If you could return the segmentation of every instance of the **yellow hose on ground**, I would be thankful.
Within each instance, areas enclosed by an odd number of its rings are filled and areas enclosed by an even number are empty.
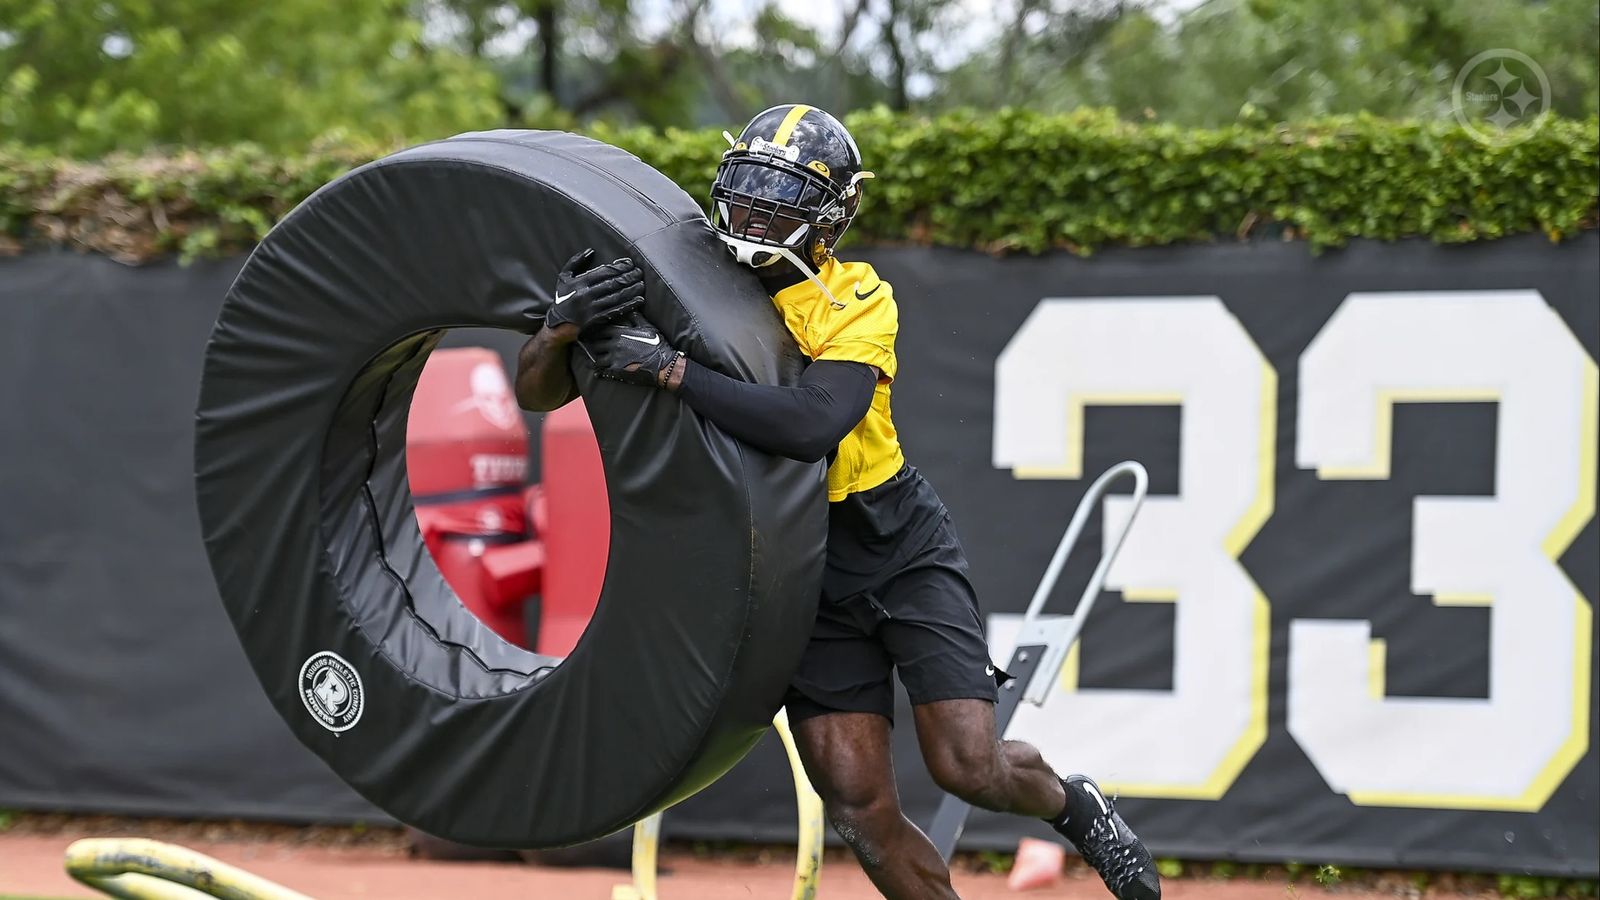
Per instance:
[[[815,900],[822,862],[824,831],[824,810],[822,801],[807,777],[789,726],[786,710],[780,710],[774,722],[790,763],[795,787],[798,810],[798,834],[795,878],[792,893],[792,900]]]
[[[822,862],[824,831],[824,814],[822,802],[806,775],[792,736],[785,711],[780,710],[773,723],[783,744],[791,767],[798,807],[798,836],[795,872],[791,900],[816,900]],[[657,870],[661,815],[657,813],[635,825],[632,861],[632,883],[613,887],[612,900],[657,900]]]
[[[312,900],[306,896],[189,849],[153,840],[132,838],[79,839],[67,848],[64,869],[75,879],[120,900],[198,900],[209,897],[221,900]]]
[[[658,812],[635,824],[634,829],[631,866],[632,880],[631,884],[618,885],[613,888],[612,900],[657,900],[658,849],[662,814]]]

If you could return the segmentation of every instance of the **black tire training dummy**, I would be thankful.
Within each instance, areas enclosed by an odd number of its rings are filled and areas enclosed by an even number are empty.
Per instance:
[[[807,639],[816,608],[826,524],[823,467],[758,454],[702,422],[675,399],[576,372],[601,446],[611,505],[611,551],[604,589],[591,627],[566,661],[536,656],[500,641],[459,604],[422,546],[407,487],[403,442],[410,397],[423,364],[446,327],[487,326],[529,330],[528,308],[544,303],[564,261],[587,246],[606,259],[630,255],[649,275],[645,310],[673,341],[728,375],[763,384],[793,384],[801,365],[798,352],[754,278],[716,243],[696,203],[658,172],[618,149],[570,134],[504,131],[470,134],[404,151],[344,175],[306,200],[262,241],[227,294],[208,348],[197,415],[196,475],[203,534],[222,600],[265,691],[298,737],[357,791],[401,821],[463,844],[528,848],[563,846],[611,833],[704,787],[739,760],[767,728]]]

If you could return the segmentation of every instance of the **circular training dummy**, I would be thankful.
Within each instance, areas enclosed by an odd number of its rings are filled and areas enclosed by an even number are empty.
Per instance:
[[[631,255],[646,272],[646,312],[674,345],[730,375],[768,384],[793,382],[802,362],[765,293],[713,238],[696,203],[657,171],[617,148],[565,133],[487,131],[402,151],[342,176],[299,205],[255,250],[224,301],[207,350],[197,416],[196,473],[202,530],[221,597],[265,691],[297,736],[357,791],[398,819],[444,838],[481,845],[535,848],[575,843],[613,832],[702,788],[734,764],[769,726],[810,630],[819,583],[826,522],[821,468],[756,453],[703,422],[669,393],[598,379],[578,352],[573,366],[601,448],[611,508],[611,555],[596,616],[570,658],[541,657],[501,641],[459,604],[425,550],[411,507],[404,455],[407,413],[418,375],[444,329],[460,325],[527,329],[526,310],[548,300],[560,265],[591,245],[601,260]]]

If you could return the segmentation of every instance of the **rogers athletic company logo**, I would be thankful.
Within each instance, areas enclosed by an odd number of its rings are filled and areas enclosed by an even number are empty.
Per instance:
[[[525,455],[502,454],[473,454],[469,459],[474,487],[480,488],[511,484],[520,484],[525,480],[527,468],[527,459]]]
[[[298,681],[301,700],[310,714],[327,729],[336,733],[347,731],[359,721],[364,708],[364,691],[359,675],[347,661],[332,651],[321,651],[310,656],[301,667]]]

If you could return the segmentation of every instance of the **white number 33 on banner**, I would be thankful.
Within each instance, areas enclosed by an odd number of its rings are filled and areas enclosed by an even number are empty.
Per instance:
[[[1332,788],[1359,804],[1537,811],[1588,750],[1592,609],[1555,562],[1594,514],[1599,380],[1595,363],[1548,304],[1534,291],[1351,294],[1300,358],[1296,463],[1326,479],[1387,479],[1393,405],[1402,402],[1495,402],[1499,406],[1494,497],[1415,497],[1412,591],[1440,605],[1491,605],[1489,699],[1386,696],[1384,646],[1365,621],[1296,619],[1289,629],[1288,730]],[[1214,799],[1224,794],[1265,740],[1270,607],[1237,558],[1274,510],[1276,374],[1239,322],[1216,297],[1045,300],[1031,314],[997,361],[994,462],[1021,477],[1081,479],[1085,405],[1181,405],[1180,497],[1150,497],[1107,581],[1129,601],[1175,602],[1173,690],[1165,692],[1078,688],[1075,653],[1043,709],[1020,708],[1010,731],[1087,771],[1117,773],[1105,786],[1133,796]],[[1108,527],[1127,517],[1126,502],[1113,496],[1104,503]],[[1181,740],[1148,740],[1151,734],[1183,735]]]

